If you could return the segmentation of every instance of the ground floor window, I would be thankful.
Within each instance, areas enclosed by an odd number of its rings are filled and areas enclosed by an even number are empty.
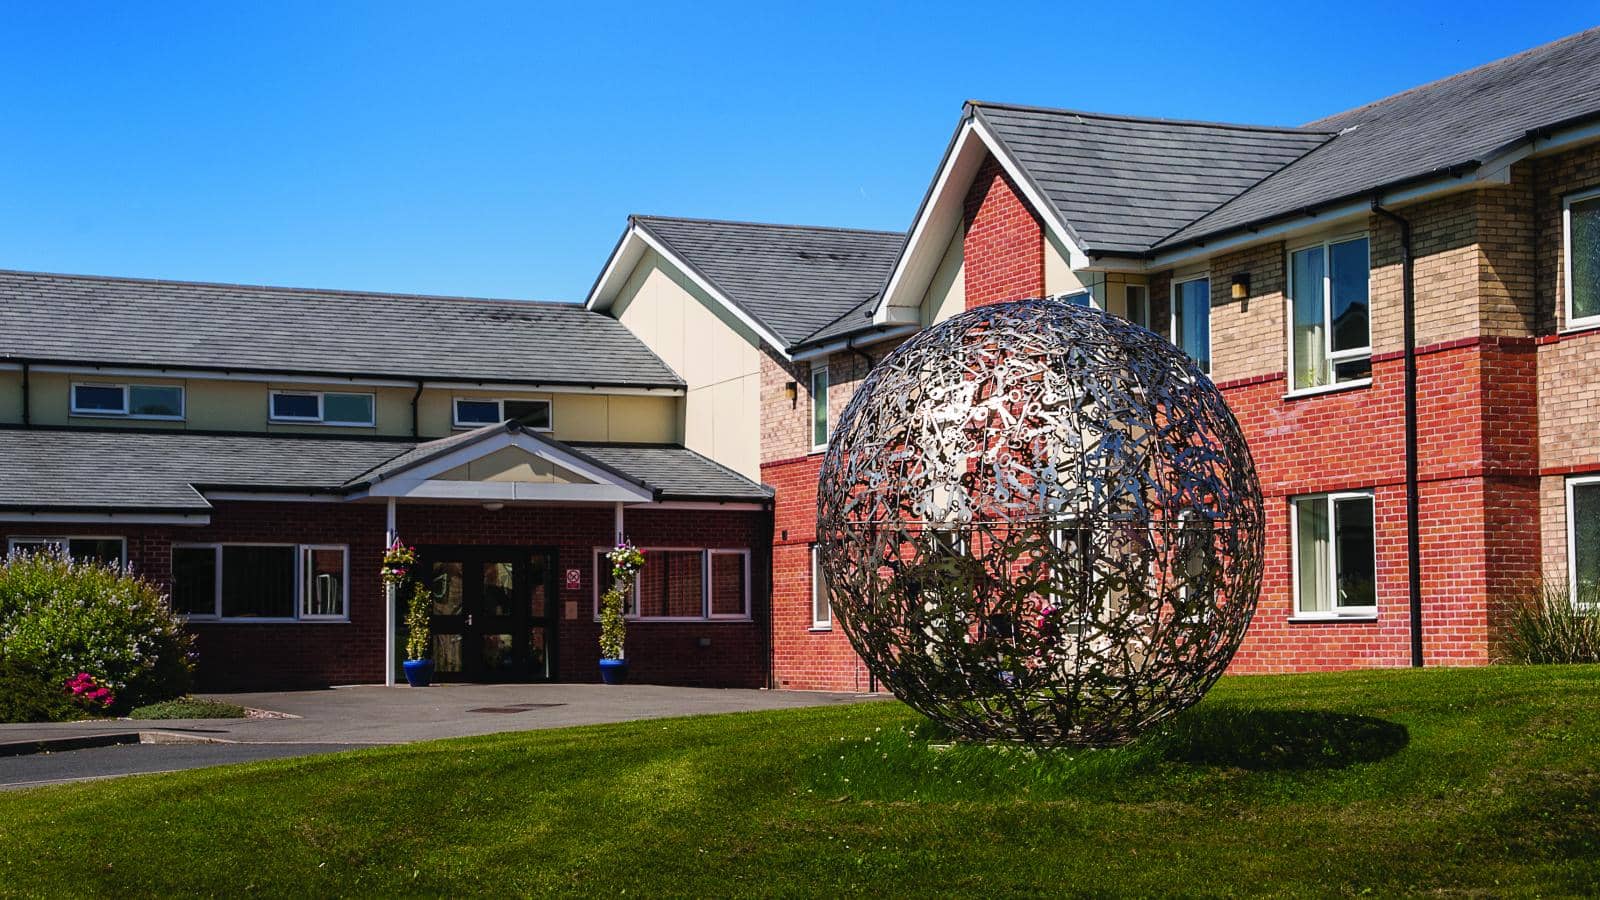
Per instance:
[[[1376,615],[1376,584],[1374,498],[1370,492],[1347,492],[1298,497],[1291,500],[1291,532],[1294,561],[1295,614],[1304,617],[1369,616]]]
[[[203,544],[174,546],[172,553],[172,602],[177,610],[192,617],[260,621],[348,620],[348,548],[342,545]]]
[[[832,629],[832,615],[830,602],[821,563],[821,548],[819,544],[813,544],[810,549],[811,569],[811,579],[812,627],[816,629]]]
[[[124,538],[118,537],[84,537],[48,536],[44,537],[16,537],[8,540],[8,551],[21,553],[44,552],[64,552],[69,558],[79,561],[95,561],[122,566],[126,559]]]
[[[642,548],[646,561],[638,575],[632,596],[627,599],[625,613],[630,619],[675,621],[719,619],[746,619],[750,618],[749,553],[745,550],[654,548]],[[611,583],[610,565],[603,550],[598,548],[595,552],[595,616],[599,615],[599,598]]]
[[[1600,598],[1600,475],[1568,479],[1567,487],[1568,559],[1570,597],[1575,604],[1592,609]]]

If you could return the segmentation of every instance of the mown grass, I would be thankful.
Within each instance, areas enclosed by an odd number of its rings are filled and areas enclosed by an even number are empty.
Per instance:
[[[129,718],[137,720],[206,719],[245,718],[249,712],[242,706],[222,701],[188,696],[171,700],[150,704],[133,709],[129,714]]]
[[[1149,739],[1115,750],[1035,754],[1016,749],[960,745],[943,749],[912,712],[887,703],[510,734],[0,794],[0,893],[65,895],[238,894],[834,894],[1303,895],[1372,894],[1585,895],[1600,892],[1600,667],[1504,667],[1491,669],[1225,679],[1205,702]]]

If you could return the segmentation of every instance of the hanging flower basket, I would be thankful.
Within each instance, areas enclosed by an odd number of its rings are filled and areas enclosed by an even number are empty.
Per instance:
[[[397,538],[386,549],[383,559],[381,576],[385,586],[397,586],[405,581],[417,560],[416,548],[406,545]]]

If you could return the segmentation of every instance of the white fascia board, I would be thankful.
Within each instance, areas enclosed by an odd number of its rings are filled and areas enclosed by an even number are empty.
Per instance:
[[[1144,263],[1144,271],[1156,272],[1191,263],[1199,263],[1219,254],[1231,252],[1258,243],[1291,239],[1300,235],[1323,230],[1348,221],[1364,221],[1371,213],[1372,197],[1359,200],[1353,200],[1287,221],[1182,249],[1159,254]],[[1474,178],[1444,176],[1412,187],[1375,195],[1381,205],[1402,204],[1445,195],[1479,187],[1482,183]]]
[[[986,152],[994,157],[1017,185],[1027,203],[1067,250],[1069,267],[1075,270],[1089,266],[1088,257],[1071,235],[1054,204],[1049,201],[999,137],[976,116],[969,116],[963,123],[935,177],[934,184],[892,272],[873,319],[876,325],[911,320],[943,256],[961,213],[966,194]]]
[[[346,502],[349,498],[343,494],[325,493],[250,491],[222,491],[203,491],[203,496],[209,501],[281,502],[292,502],[335,503]]]
[[[561,452],[543,441],[523,433],[507,431],[473,443],[432,460],[426,461],[380,481],[365,493],[371,496],[449,496],[449,494],[418,494],[401,492],[407,484],[426,482],[444,486],[482,484],[517,484],[513,482],[484,482],[432,481],[439,475],[508,447],[516,447],[553,465],[576,472],[596,483],[586,487],[605,487],[618,494],[611,501],[646,501],[655,499],[650,489],[620,479],[614,474],[575,456]]]
[[[181,525],[203,526],[210,523],[210,513],[182,514],[177,513],[107,512],[103,513],[75,512],[12,511],[0,510],[0,522],[22,522],[68,524],[130,524]]]
[[[786,343],[734,303],[706,279],[692,266],[646,230],[635,226],[633,232],[647,246],[670,263],[729,313],[749,328],[785,360],[789,359]]]
[[[920,323],[912,323],[889,328],[885,330],[860,334],[824,344],[793,354],[793,360],[798,362],[811,360],[827,356],[833,353],[853,347],[863,347],[906,336],[920,330]]]
[[[645,503],[633,503],[626,506],[630,509],[652,509],[682,511],[760,511],[766,508],[767,504],[756,502],[734,501],[723,502],[713,501],[660,501]]]
[[[585,302],[585,308],[594,311],[605,311],[609,309],[644,253],[646,246],[637,236],[638,226],[632,220],[613,250]]]
[[[1557,152],[1600,139],[1600,121],[1553,132],[1547,136],[1531,138],[1508,150],[1485,161],[1479,169],[1479,180],[1505,179],[1500,183],[1508,183],[1510,166],[1527,158]]]
[[[439,500],[464,500],[488,502],[580,502],[635,503],[648,499],[648,494],[637,489],[625,489],[615,484],[567,484],[524,482],[489,482],[447,481],[405,478],[383,482],[371,489],[368,496]]]

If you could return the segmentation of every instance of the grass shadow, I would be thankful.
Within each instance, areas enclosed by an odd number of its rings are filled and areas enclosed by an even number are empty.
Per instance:
[[[1382,760],[1396,753],[1409,743],[1409,731],[1402,725],[1375,717],[1327,712],[1247,709],[1228,706],[1197,706],[1168,726],[1160,740],[1163,756],[1167,761],[1259,771],[1333,769]]]

